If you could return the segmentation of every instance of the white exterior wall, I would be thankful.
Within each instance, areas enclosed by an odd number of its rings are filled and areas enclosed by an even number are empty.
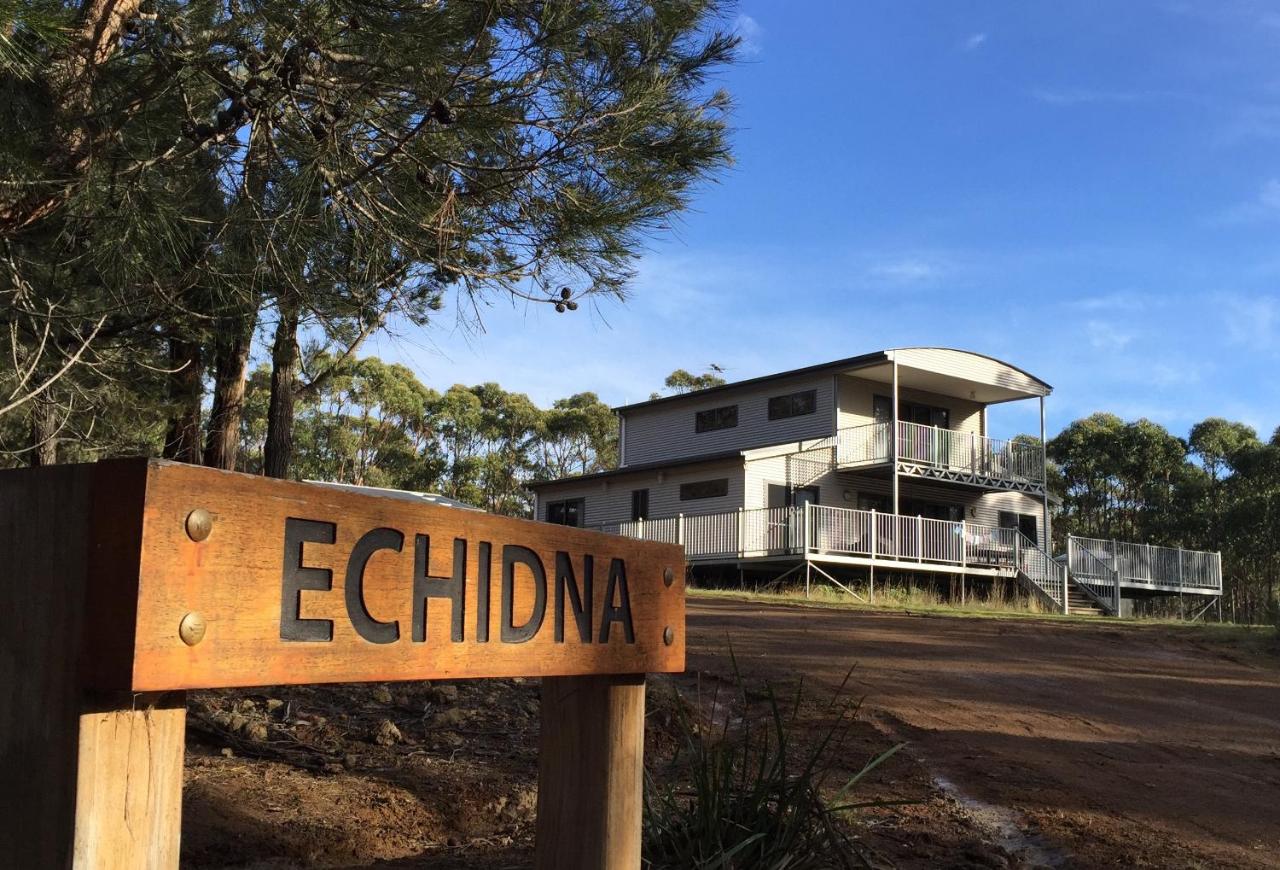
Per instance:
[[[624,412],[625,424],[624,465],[632,465],[747,449],[793,441],[823,437],[832,434],[834,416],[833,375],[825,373],[719,391],[700,398],[692,396]],[[768,419],[767,408],[769,398],[810,389],[817,391],[815,413],[772,421]],[[738,405],[738,425],[733,428],[700,433],[695,432],[696,412],[734,404]]]
[[[584,499],[584,526],[589,527],[631,521],[631,493],[637,489],[649,489],[649,512],[651,518],[674,516],[678,514],[700,514],[736,510],[743,502],[743,466],[740,459],[679,467],[662,471],[650,471],[616,475],[577,482],[569,481],[538,488],[538,520],[545,520],[548,502],[577,498]],[[722,497],[681,501],[679,497],[680,484],[720,478],[728,478],[728,494]]]
[[[837,379],[838,403],[838,427],[845,428],[873,423],[873,401],[875,395],[892,396],[892,384],[869,380],[841,374]],[[983,405],[975,401],[902,387],[899,391],[900,402],[911,401],[950,409],[950,426],[951,430],[983,435]]]
[[[745,494],[744,509],[764,508],[768,506],[767,492],[769,484],[787,484],[786,456],[777,456],[748,461],[745,470]]]

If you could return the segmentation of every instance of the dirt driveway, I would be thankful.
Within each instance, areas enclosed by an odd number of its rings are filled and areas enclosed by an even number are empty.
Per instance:
[[[747,675],[786,682],[795,677],[834,687],[855,662],[854,691],[866,695],[865,712],[887,737],[911,741],[909,749],[942,785],[953,784],[958,799],[995,827],[1012,822],[1046,848],[1047,863],[1067,866],[1280,867],[1280,667],[1239,658],[1166,629],[1092,623],[960,618],[873,613],[699,598],[690,602],[689,669],[727,676],[726,637]]]

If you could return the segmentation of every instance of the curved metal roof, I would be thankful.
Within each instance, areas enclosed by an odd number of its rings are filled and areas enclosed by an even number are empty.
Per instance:
[[[865,376],[879,374],[891,370],[893,361],[918,372],[931,373],[939,379],[947,378],[969,382],[974,385],[975,398],[987,402],[999,402],[1048,395],[1053,390],[1051,385],[1021,368],[985,354],[953,348],[930,346],[916,346],[887,349],[728,383],[720,386],[614,407],[615,411],[622,412],[663,403],[698,398],[744,387],[826,371],[856,371]],[[921,383],[908,385],[937,389],[937,383],[930,387],[930,378],[922,377]],[[986,399],[976,396],[981,386]]]

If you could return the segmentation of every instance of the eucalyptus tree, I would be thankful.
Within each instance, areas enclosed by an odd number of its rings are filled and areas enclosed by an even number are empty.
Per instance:
[[[609,406],[601,401],[594,392],[583,392],[555,401],[544,415],[539,475],[550,479],[605,470],[615,466],[617,459],[617,420]]]
[[[264,329],[270,338],[271,384],[262,461],[266,474],[285,475],[292,453],[294,404],[315,393],[334,372],[300,377],[299,336],[331,343],[335,361],[353,357],[362,341],[394,317],[422,323],[456,290],[463,311],[477,312],[491,292],[519,294],[566,312],[590,294],[622,294],[642,237],[665,227],[698,184],[728,162],[724,94],[709,87],[708,76],[733,57],[735,38],[723,30],[718,0],[679,0],[549,3],[526,0],[123,0],[69,9],[66,44],[25,32],[35,63],[3,84],[23,98],[10,102],[4,122],[22,133],[0,148],[8,183],[0,194],[0,218],[10,250],[8,325],[19,325],[15,347],[36,357],[42,323],[56,323],[58,334],[44,368],[60,375],[82,359],[119,372],[121,360],[99,354],[96,329],[148,343],[155,360],[175,373],[170,396],[183,407],[171,429],[178,455],[192,455],[191,422],[199,417],[203,372],[212,370],[213,392],[203,458],[216,465],[234,465],[250,342]]]
[[[727,382],[723,376],[724,369],[718,365],[713,363],[708,366],[707,370],[700,374],[694,374],[687,370],[682,368],[672,371],[664,380],[664,386],[670,395],[680,394],[723,385]],[[659,392],[653,392],[649,398],[656,399],[663,395]]]

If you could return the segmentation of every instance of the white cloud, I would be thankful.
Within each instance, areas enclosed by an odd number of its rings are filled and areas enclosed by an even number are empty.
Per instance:
[[[754,57],[760,54],[763,49],[764,28],[755,19],[748,15],[743,14],[737,16],[734,22],[733,31],[740,39],[739,51],[743,57]]]
[[[943,269],[938,264],[919,258],[909,257],[877,264],[870,267],[868,273],[874,279],[901,284],[916,284],[934,280],[942,275]]]
[[[1280,179],[1272,178],[1264,183],[1258,195],[1258,203],[1266,209],[1280,211]]]
[[[988,34],[984,32],[972,34],[964,40],[961,46],[962,50],[968,52],[974,51],[981,47],[988,39]]]
[[[1213,300],[1221,310],[1227,338],[1232,342],[1257,351],[1274,351],[1280,348],[1280,298],[1272,296],[1252,295],[1220,295]]]
[[[1080,88],[1035,88],[1030,91],[1030,96],[1035,100],[1044,104],[1060,106],[1072,106],[1096,104],[1130,104],[1157,101],[1196,101],[1195,96],[1176,91],[1155,89],[1147,90],[1111,90]]]
[[[1086,311],[1142,311],[1152,306],[1153,299],[1147,295],[1134,292],[1123,291],[1114,293],[1085,297],[1069,302],[1070,307]]]
[[[1213,143],[1221,147],[1228,147],[1256,141],[1272,141],[1280,139],[1280,106],[1249,104],[1234,110],[1231,119],[1222,126],[1213,137]]]
[[[1210,219],[1208,223],[1219,225],[1232,225],[1262,221],[1280,217],[1280,178],[1273,177],[1265,181],[1258,190],[1253,199],[1242,202],[1228,208]]]
[[[1120,329],[1111,322],[1102,320],[1089,320],[1086,326],[1087,333],[1090,344],[1096,349],[1115,352],[1122,350],[1133,340],[1133,335]]]

